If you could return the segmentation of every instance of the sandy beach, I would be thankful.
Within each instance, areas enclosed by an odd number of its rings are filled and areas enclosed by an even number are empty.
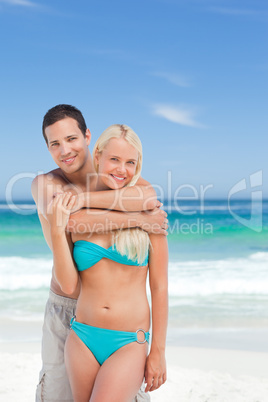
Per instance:
[[[158,390],[151,393],[152,402],[237,402],[268,402],[268,353],[228,350],[168,346],[167,350],[168,378],[167,383]],[[40,343],[36,342],[28,343],[6,343],[0,343],[0,358],[3,363],[0,370],[0,399],[4,402],[12,401],[29,402],[34,401],[35,389],[41,362],[40,353]]]

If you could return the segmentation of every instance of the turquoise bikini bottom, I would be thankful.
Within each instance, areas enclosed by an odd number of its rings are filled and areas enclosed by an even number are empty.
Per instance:
[[[102,365],[106,359],[119,349],[124,346],[130,343],[135,342],[142,344],[149,341],[150,332],[146,332],[142,329],[139,329],[135,332],[130,332],[113,330],[90,326],[76,321],[74,316],[70,324],[72,329],[82,341],[90,350],[100,365]],[[138,333],[143,331],[144,335],[144,340],[142,341],[138,340]]]

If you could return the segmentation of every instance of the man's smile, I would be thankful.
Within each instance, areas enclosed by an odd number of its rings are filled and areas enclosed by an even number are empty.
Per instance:
[[[67,159],[62,159],[62,162],[66,164],[70,164],[75,160],[76,156],[72,156],[74,157],[65,158]]]

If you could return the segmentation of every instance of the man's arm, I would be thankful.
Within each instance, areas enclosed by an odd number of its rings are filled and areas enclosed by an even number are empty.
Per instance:
[[[168,222],[166,218],[167,214],[158,208],[162,205],[156,198],[156,194],[151,184],[142,178],[140,178],[135,186],[123,188],[119,190],[113,190],[85,193],[80,196],[79,205],[86,207],[71,215],[67,228],[71,233],[84,233],[109,231],[112,230],[138,227],[150,233],[167,235]],[[93,209],[95,205],[103,210],[90,209],[90,204]],[[116,210],[123,211],[128,211],[128,213],[116,212]],[[109,216],[107,209],[111,209],[115,211],[110,211]]]
[[[157,201],[156,193],[151,184],[144,179],[140,178],[135,186],[126,187],[116,190],[98,191],[94,191],[78,194],[78,201],[79,207],[90,208],[107,209],[127,212],[140,211],[152,210],[161,204]]]
[[[71,215],[70,219],[67,226],[67,230],[73,233],[101,233],[114,230],[138,227],[150,233],[167,235],[168,222],[166,212],[156,207],[153,211],[141,212],[130,212],[126,213],[122,212],[92,209],[83,209]]]
[[[157,213],[147,217],[144,213],[122,213],[114,211],[94,210],[85,209],[71,215],[71,219],[67,229],[73,232],[104,232],[122,228],[135,227],[140,227],[147,231],[152,232],[166,234],[166,230],[167,226],[166,221],[166,213],[160,210]],[[50,248],[51,248],[51,244],[50,227],[47,218],[47,209],[49,204],[53,198],[53,195],[58,192],[64,192],[66,189],[61,181],[51,175],[39,175],[32,181],[32,194],[36,204],[40,221],[45,238]],[[69,192],[71,190],[69,185],[68,190]],[[109,193],[114,191],[112,190],[106,192]]]

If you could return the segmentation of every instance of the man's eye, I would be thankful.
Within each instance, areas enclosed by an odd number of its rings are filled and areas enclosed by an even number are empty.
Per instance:
[[[76,138],[77,137],[73,137],[69,138],[69,141],[75,140]]]
[[[119,160],[116,158],[111,158],[111,160],[115,161]]]
[[[51,144],[51,147],[57,146],[58,144],[59,143],[55,143]]]

